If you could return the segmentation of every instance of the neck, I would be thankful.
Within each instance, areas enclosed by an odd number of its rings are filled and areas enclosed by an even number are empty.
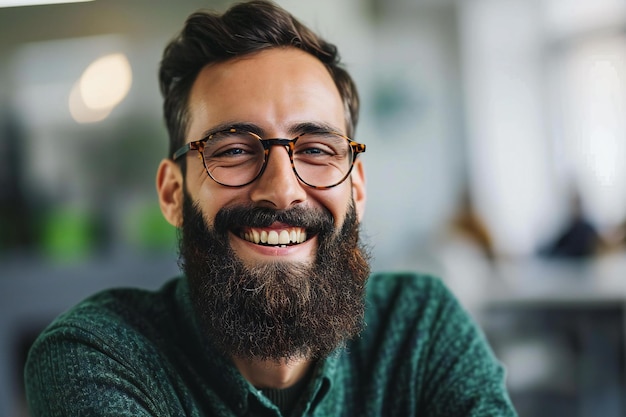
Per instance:
[[[305,376],[312,365],[313,361],[305,358],[288,360],[282,359],[278,361],[274,360],[261,360],[237,357],[233,357],[233,362],[244,378],[257,388],[261,389],[265,388],[278,389],[288,388],[293,385]]]

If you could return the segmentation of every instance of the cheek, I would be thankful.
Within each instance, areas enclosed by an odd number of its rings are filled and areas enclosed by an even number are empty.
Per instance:
[[[335,220],[335,225],[338,229],[342,226],[349,208],[352,200],[352,196],[350,187],[343,187],[344,184],[340,185],[341,189],[337,188],[326,190],[321,190],[317,192],[315,198],[317,202],[331,212],[332,215]]]
[[[219,210],[225,207],[233,205],[246,203],[246,193],[236,189],[231,189],[217,185],[207,175],[199,181],[196,179],[190,180],[187,190],[193,202],[198,204],[202,212],[206,222],[210,225],[212,225],[216,215]]]

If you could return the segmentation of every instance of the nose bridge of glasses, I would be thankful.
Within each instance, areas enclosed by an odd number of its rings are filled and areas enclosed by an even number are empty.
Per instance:
[[[260,140],[263,144],[265,156],[263,166],[258,174],[256,178],[262,178],[261,181],[264,182],[269,181],[275,188],[277,180],[284,182],[279,188],[285,190],[292,186],[286,186],[287,182],[296,181],[298,177],[295,171],[292,152],[294,145],[293,140],[278,138]],[[272,152],[271,149],[275,146],[285,148],[287,152],[284,154],[281,152]]]
[[[271,150],[273,146],[283,147],[287,152],[290,162],[290,163],[293,168],[293,152],[295,139],[273,138],[268,139],[260,139],[263,146],[265,155],[264,158],[264,165],[268,165]],[[263,171],[266,169],[264,167]]]
[[[263,146],[265,153],[264,164],[267,165],[271,154],[271,150],[274,146],[285,148],[291,165],[293,166],[293,159],[294,139],[272,138],[269,139],[262,139],[261,142]]]
[[[273,146],[281,146],[286,148],[289,154],[294,146],[295,139],[272,138],[270,139],[261,139],[261,142],[265,150],[269,150]]]

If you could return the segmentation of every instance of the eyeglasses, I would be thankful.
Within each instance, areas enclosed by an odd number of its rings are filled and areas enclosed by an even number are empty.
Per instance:
[[[301,182],[316,189],[328,189],[341,184],[349,175],[358,154],[365,152],[366,146],[336,132],[320,131],[305,133],[292,139],[284,139],[278,138],[264,139],[252,132],[232,128],[214,133],[200,140],[188,143],[177,150],[173,155],[173,160],[177,160],[191,150],[197,150],[209,176],[219,184],[230,187],[241,187],[251,183],[261,176],[267,165],[271,146],[284,146],[287,150],[294,173]]]

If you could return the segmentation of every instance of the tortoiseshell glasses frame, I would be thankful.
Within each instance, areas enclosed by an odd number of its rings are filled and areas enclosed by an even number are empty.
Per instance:
[[[202,139],[185,144],[173,154],[172,159],[176,161],[190,151],[195,150],[203,162],[207,174],[217,183],[227,187],[243,187],[253,182],[261,176],[266,168],[270,150],[274,146],[285,147],[289,156],[292,169],[299,181],[313,189],[327,189],[335,187],[347,179],[352,170],[358,154],[365,152],[367,146],[357,142],[339,133],[331,131],[318,131],[305,133],[291,139],[277,138],[262,138],[253,132],[232,128],[213,133]],[[214,140],[211,149],[207,144]]]

